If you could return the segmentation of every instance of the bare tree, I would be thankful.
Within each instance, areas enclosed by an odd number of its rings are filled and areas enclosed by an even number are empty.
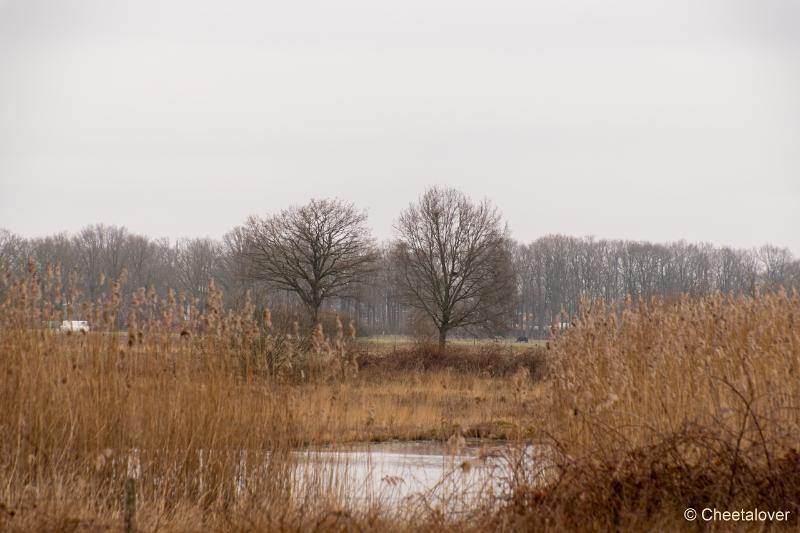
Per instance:
[[[455,328],[477,326],[496,330],[504,328],[514,311],[515,288],[510,241],[497,210],[486,200],[476,204],[461,192],[454,189],[432,188],[400,215],[396,227],[398,238],[396,253],[399,282],[409,304],[428,315],[439,332],[439,348],[444,350],[448,332]]]
[[[789,275],[793,258],[789,250],[771,245],[764,245],[757,250],[757,259],[762,264],[763,280],[764,287],[770,290],[775,290],[784,285],[791,276]]]
[[[204,298],[207,293],[209,282],[214,276],[216,266],[220,252],[220,244],[209,238],[197,238],[195,239],[182,239],[176,242],[176,268],[180,285],[187,295],[194,298]]]
[[[366,212],[358,210],[350,203],[332,199],[314,200],[302,207],[293,207],[263,219],[252,217],[246,223],[247,244],[244,248],[250,278],[267,282],[274,287],[296,293],[304,304],[313,323],[318,322],[320,306],[328,297],[348,296],[372,269],[377,256],[368,225]]]
[[[0,228],[0,268],[4,268],[10,270],[17,268],[23,263],[28,252],[29,244],[24,239],[6,229]]]
[[[101,288],[101,277],[107,280],[114,280],[119,279],[128,262],[126,242],[130,234],[125,227],[113,226],[108,226],[101,224],[84,227],[73,239],[73,245],[76,251],[77,264],[85,280],[88,299],[94,301],[99,296]]]

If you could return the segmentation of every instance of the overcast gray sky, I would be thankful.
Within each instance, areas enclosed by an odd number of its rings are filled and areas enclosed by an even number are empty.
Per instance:
[[[29,237],[74,230],[93,222],[116,224],[153,236],[220,236],[251,214],[263,214],[316,197],[337,196],[367,208],[377,237],[390,237],[396,214],[430,185],[454,185],[477,198],[488,197],[501,208],[515,237],[527,241],[549,233],[662,241],[683,239],[749,247],[769,241],[800,254],[800,2],[767,0],[485,1],[456,0],[232,1],[0,0],[0,226]]]

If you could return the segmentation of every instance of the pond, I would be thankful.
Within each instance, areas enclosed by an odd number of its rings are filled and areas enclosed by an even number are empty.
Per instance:
[[[340,500],[355,505],[378,505],[385,508],[413,504],[453,511],[491,501],[506,494],[512,483],[522,481],[536,482],[542,479],[544,462],[538,447],[531,444],[511,444],[476,440],[467,442],[454,454],[445,443],[428,441],[422,442],[395,442],[355,445],[333,449],[321,449],[298,452],[297,487],[301,491],[310,486],[319,484],[320,479],[336,480],[335,487],[328,483],[326,489],[329,494],[333,491]]]
[[[268,485],[302,504],[326,503],[351,509],[379,507],[384,510],[397,509],[407,512],[411,505],[448,512],[466,511],[487,505],[495,505],[509,495],[512,487],[521,484],[533,485],[542,483],[550,461],[545,452],[547,448],[539,445],[480,440],[467,440],[457,443],[457,451],[446,443],[434,441],[415,441],[353,444],[296,450],[276,461],[268,451],[254,450],[236,452],[220,450],[197,450],[196,470],[192,481],[201,493],[213,479],[214,466],[224,463],[232,466],[235,474],[228,478],[236,495],[257,494]],[[149,453],[133,448],[122,465],[125,476],[158,487],[166,480],[155,473],[154,463],[166,457],[164,452]]]

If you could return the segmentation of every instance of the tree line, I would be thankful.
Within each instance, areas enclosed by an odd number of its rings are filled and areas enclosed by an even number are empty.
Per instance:
[[[546,337],[553,326],[562,328],[584,303],[682,295],[698,296],[712,293],[743,294],[800,287],[800,262],[786,249],[768,245],[749,250],[681,242],[662,244],[645,242],[548,235],[526,244],[512,238],[498,210],[488,201],[475,201],[456,189],[431,188],[397,216],[394,239],[378,244],[372,237],[365,212],[348,202],[334,199],[317,200],[262,217],[253,216],[218,240],[207,238],[180,239],[174,242],[129,232],[125,227],[94,224],[72,235],[65,233],[27,239],[0,229],[0,267],[10,270],[34,267],[59,278],[59,286],[68,287],[86,301],[96,301],[110,292],[112,283],[119,282],[122,295],[144,286],[164,295],[170,289],[177,290],[188,304],[203,305],[211,279],[223,293],[226,306],[240,307],[248,297],[259,308],[271,308],[273,320],[288,327],[295,320],[312,326],[340,314],[354,320],[361,334],[404,334],[437,336],[442,347],[450,334]]]

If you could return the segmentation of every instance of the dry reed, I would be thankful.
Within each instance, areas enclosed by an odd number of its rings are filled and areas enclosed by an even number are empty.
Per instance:
[[[318,327],[306,338],[296,326],[290,335],[274,332],[268,312],[257,319],[250,300],[239,310],[222,309],[219,289],[211,282],[205,302],[191,301],[170,291],[164,298],[143,288],[126,297],[119,292],[120,283],[107,280],[107,292],[94,302],[84,300],[73,282],[63,295],[32,267],[22,276],[4,275],[0,295],[0,491],[0,529],[25,530],[121,527],[126,512],[122,499],[126,479],[136,478],[136,526],[142,530],[251,529],[303,530],[315,527],[334,528],[354,523],[401,529],[402,521],[390,521],[371,507],[350,510],[342,502],[336,476],[314,476],[296,493],[297,465],[291,452],[309,445],[390,439],[447,439],[457,425],[486,433],[520,432],[521,424],[511,421],[520,411],[491,378],[432,371],[420,377],[382,370],[359,372],[354,326],[338,323],[331,339]],[[62,332],[51,326],[61,320],[87,318],[92,326],[92,332]],[[123,300],[128,302],[123,331],[118,330]],[[417,522],[436,518],[418,515]]]
[[[124,480],[136,479],[136,527],[140,530],[464,530],[669,530],[691,528],[681,515],[685,507],[789,509],[797,516],[800,493],[800,365],[800,297],[781,292],[749,297],[712,297],[587,306],[569,330],[550,341],[547,352],[502,353],[462,348],[443,355],[418,348],[377,356],[359,349],[351,324],[336,323],[329,338],[321,327],[304,337],[296,324],[290,334],[276,332],[268,312],[258,317],[249,299],[240,310],[223,309],[218,288],[210,284],[206,301],[193,301],[172,292],[163,297],[144,289],[122,296],[119,282],[105,280],[106,293],[92,303],[82,298],[72,275],[64,289],[53,267],[41,274],[31,265],[22,276],[2,275],[0,289],[0,529],[25,531],[122,528]],[[297,491],[298,468],[291,451],[315,444],[392,439],[433,439],[462,448],[465,436],[540,442],[536,462],[525,455],[531,446],[494,448],[463,464],[465,471],[501,459],[509,466],[497,474],[506,490],[489,505],[453,519],[427,506],[390,511],[380,505],[347,506],[340,478],[328,472],[304,469],[303,491]],[[48,326],[63,319],[89,319],[92,332],[61,332]]]
[[[682,517],[685,509],[753,510],[790,511],[788,525],[795,528],[800,507],[800,383],[800,297],[778,291],[754,297],[716,295],[699,299],[660,300],[611,306],[599,305],[585,308],[568,333],[549,342],[552,380],[546,429],[553,445],[552,484],[547,487],[519,485],[507,515],[534,528],[599,530],[654,530],[695,528]],[[717,526],[760,530],[764,523],[717,524]]]

